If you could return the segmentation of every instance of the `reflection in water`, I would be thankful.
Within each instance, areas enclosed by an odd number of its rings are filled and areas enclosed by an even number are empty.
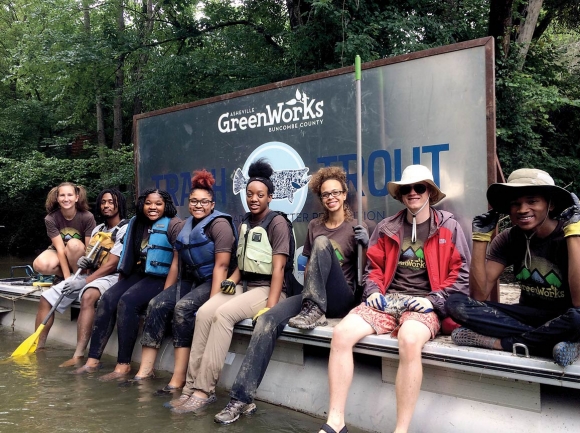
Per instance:
[[[52,342],[50,348],[22,358],[8,358],[12,352],[28,335],[21,333],[13,333],[10,328],[0,326],[0,379],[0,432],[55,432],[64,433],[121,432],[125,433],[140,432],[157,433],[179,431],[194,431],[198,433],[317,432],[323,421],[299,413],[257,401],[258,411],[253,417],[243,418],[228,427],[213,423],[213,416],[227,404],[229,398],[223,390],[218,393],[218,401],[204,413],[197,415],[176,415],[161,406],[168,399],[153,396],[153,392],[167,383],[171,374],[161,371],[158,378],[127,387],[119,387],[117,383],[104,383],[97,380],[102,373],[85,376],[69,375],[71,370],[57,366],[70,355],[70,347],[56,346]],[[103,361],[107,367],[113,367],[115,360],[110,357],[104,357]]]

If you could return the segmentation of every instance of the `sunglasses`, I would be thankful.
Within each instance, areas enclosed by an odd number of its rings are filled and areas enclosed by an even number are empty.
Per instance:
[[[416,184],[412,185],[404,185],[399,188],[399,191],[401,195],[406,195],[410,193],[413,189],[417,194],[422,194],[426,192],[427,188],[428,187],[424,184]]]

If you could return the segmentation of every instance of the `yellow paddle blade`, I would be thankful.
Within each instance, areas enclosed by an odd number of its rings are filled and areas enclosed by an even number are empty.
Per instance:
[[[49,287],[53,285],[53,283],[49,282],[33,282],[32,285],[38,287]]]
[[[46,325],[40,324],[36,331],[30,336],[22,343],[18,347],[12,354],[11,357],[16,357],[26,355],[35,352],[37,347],[38,341],[41,333],[45,326]]]

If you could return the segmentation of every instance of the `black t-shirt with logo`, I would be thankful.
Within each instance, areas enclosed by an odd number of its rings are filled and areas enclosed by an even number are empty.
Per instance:
[[[568,282],[568,254],[566,241],[562,228],[563,222],[559,221],[555,231],[545,238],[539,238],[534,235],[529,239],[529,248],[531,256],[531,266],[529,257],[527,267],[525,263],[526,247],[526,235],[520,228],[516,226],[502,232],[493,240],[486,258],[506,266],[513,265],[514,276],[521,289],[520,304],[543,309],[561,311],[572,307],[571,297]]]
[[[428,238],[430,226],[430,218],[428,220],[416,226],[417,233],[415,243],[411,243],[412,225],[408,222],[404,220],[404,236],[401,245],[399,260],[392,283],[388,288],[386,292],[391,293],[395,292],[411,296],[418,296],[423,297],[431,292],[430,284],[427,271],[424,253],[424,244]]]

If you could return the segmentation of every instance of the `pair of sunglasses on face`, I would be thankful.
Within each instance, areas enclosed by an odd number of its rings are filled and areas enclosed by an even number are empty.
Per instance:
[[[422,194],[426,192],[427,188],[428,187],[424,184],[415,184],[411,185],[404,185],[400,186],[399,191],[401,195],[406,195],[410,193],[413,189],[417,194]]]

